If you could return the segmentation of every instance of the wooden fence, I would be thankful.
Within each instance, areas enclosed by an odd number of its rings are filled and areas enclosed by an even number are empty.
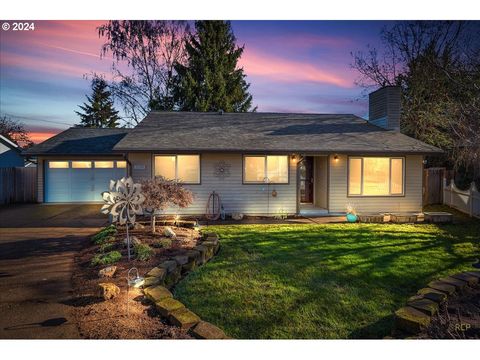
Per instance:
[[[461,190],[456,187],[452,178],[449,185],[447,185],[447,181],[448,180],[444,179],[443,186],[443,203],[467,214],[474,217],[480,218],[480,193],[473,182],[468,190]]]
[[[8,168],[0,168],[0,204],[24,203],[35,202],[37,198],[36,193],[36,183],[37,171],[36,167],[12,167]]]

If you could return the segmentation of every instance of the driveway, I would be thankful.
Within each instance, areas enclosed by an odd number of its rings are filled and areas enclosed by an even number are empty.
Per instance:
[[[54,339],[79,338],[78,328],[73,320],[72,293],[72,277],[74,266],[74,256],[85,244],[89,236],[97,231],[107,219],[98,215],[99,206],[57,205],[23,205],[9,208],[1,207],[0,214],[0,313],[0,338],[23,338],[28,339],[37,338]]]

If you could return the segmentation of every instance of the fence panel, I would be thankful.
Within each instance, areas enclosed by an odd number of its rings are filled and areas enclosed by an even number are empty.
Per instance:
[[[0,168],[0,204],[23,203],[36,202],[36,185],[37,169],[34,167],[13,167],[9,168]]]
[[[446,179],[444,179],[443,186],[443,203],[452,207],[458,210],[475,217],[480,218],[480,192],[476,188],[475,184],[473,182],[468,190],[460,190],[455,186],[453,179],[448,186]]]
[[[424,169],[423,192],[423,205],[438,204],[443,204],[443,193],[442,188],[443,184],[443,180],[445,172],[445,168],[430,168]]]

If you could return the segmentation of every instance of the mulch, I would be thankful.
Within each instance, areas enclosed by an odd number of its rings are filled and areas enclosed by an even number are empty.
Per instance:
[[[129,231],[131,236],[136,236],[142,243],[151,245],[155,252],[151,259],[147,261],[140,261],[133,258],[128,262],[126,246],[122,244],[126,234],[124,229],[120,228],[116,238],[118,249],[122,254],[122,260],[115,264],[117,270],[113,278],[103,279],[98,277],[98,271],[105,266],[90,266],[91,258],[98,252],[98,245],[89,245],[78,254],[75,261],[76,265],[73,278],[74,296],[69,305],[75,307],[74,316],[77,323],[82,337],[88,339],[185,339],[192,338],[186,332],[168,324],[158,316],[154,306],[145,299],[140,289],[128,288],[126,279],[128,270],[134,266],[138,269],[140,276],[144,276],[150,270],[169,257],[184,254],[189,249],[196,245],[200,237],[198,231],[186,228],[172,227],[177,235],[177,240],[173,241],[172,248],[168,249],[153,247],[163,237],[163,226],[157,226],[156,234],[151,234],[150,227],[147,226],[143,229]],[[99,282],[110,282],[115,284],[121,289],[120,293],[116,298],[106,301],[95,296],[95,290]]]

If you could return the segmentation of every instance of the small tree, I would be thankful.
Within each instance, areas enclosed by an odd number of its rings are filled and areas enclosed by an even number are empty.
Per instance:
[[[112,98],[106,82],[102,78],[96,77],[92,81],[91,85],[92,89],[92,95],[90,96],[86,95],[88,102],[78,106],[84,112],[75,111],[81,120],[80,126],[96,128],[114,128],[118,127],[120,118],[117,110],[115,110]]]
[[[4,136],[21,147],[26,148],[30,147],[33,143],[30,138],[24,124],[15,120],[10,119],[5,114],[0,117],[0,135]]]
[[[156,219],[155,212],[163,210],[170,206],[177,206],[181,208],[184,208],[190,205],[193,201],[194,197],[193,193],[182,185],[172,180],[169,180],[162,177],[155,177],[157,178],[142,181],[142,191],[146,198],[145,202],[143,204],[144,208],[151,214],[151,223],[152,233],[155,233],[155,221]]]

